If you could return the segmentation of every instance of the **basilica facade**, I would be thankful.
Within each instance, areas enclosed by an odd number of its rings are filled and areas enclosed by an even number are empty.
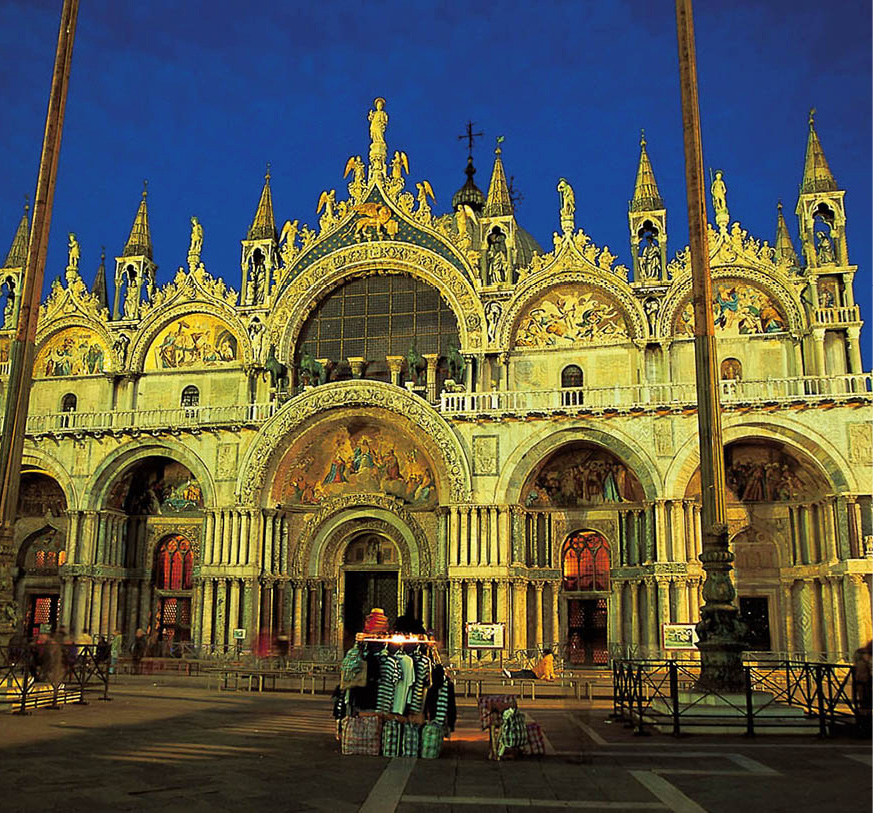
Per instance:
[[[41,308],[16,530],[15,601],[28,635],[63,625],[74,635],[147,630],[159,646],[183,644],[203,656],[287,635],[293,646],[342,648],[374,605],[396,617],[409,603],[452,655],[464,651],[466,622],[503,622],[509,651],[555,646],[571,664],[607,664],[611,656],[659,654],[665,624],[696,622],[702,600],[700,504],[689,249],[668,252],[667,214],[643,140],[628,218],[632,268],[577,227],[574,190],[557,178],[556,233],[545,250],[517,222],[498,144],[487,194],[475,186],[472,156],[449,214],[436,214],[429,181],[409,182],[407,155],[386,145],[386,102],[378,98],[369,114],[369,152],[345,163],[347,191],[325,190],[318,200],[317,224],[276,223],[268,173],[241,251],[242,292],[212,276],[201,260],[205,228],[193,217],[188,256],[170,283],[157,287],[145,191],[125,245],[108,276],[103,262],[92,286],[83,279],[76,236],[71,234],[68,266]],[[863,371],[843,199],[811,121],[797,207],[801,252],[795,250],[779,205],[774,242],[756,239],[731,218],[722,174],[711,185],[716,225],[708,231],[724,429],[729,522],[739,606],[749,628],[749,650],[841,659],[871,636],[871,376]],[[1,272],[6,321],[0,334],[0,394],[5,394],[9,346],[26,250],[26,211]]]

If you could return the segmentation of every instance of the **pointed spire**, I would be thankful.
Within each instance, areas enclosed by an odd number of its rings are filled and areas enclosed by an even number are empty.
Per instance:
[[[832,191],[837,190],[837,184],[831,172],[815,129],[814,122],[815,109],[812,108],[809,115],[809,131],[802,183],[800,193],[810,193]]]
[[[108,299],[105,264],[105,246],[101,246],[101,253],[100,264],[97,270],[91,289],[91,293],[97,297],[100,307],[104,308],[108,308]]]
[[[137,211],[129,237],[122,252],[122,257],[145,256],[151,260],[153,259],[152,246],[148,219],[147,198],[147,179],[143,183],[142,197]]]
[[[630,205],[630,211],[644,211],[664,209],[664,202],[660,195],[646,147],[644,129],[641,133],[640,145],[641,149],[639,165],[635,185],[634,195]]]
[[[783,213],[783,206],[781,200],[777,204],[778,215],[777,218],[777,225],[775,245],[776,257],[789,261],[792,266],[799,266],[798,258],[793,246],[793,244]]]
[[[270,182],[270,166],[268,162],[265,177],[265,181],[253,222],[247,233],[247,240],[270,239],[278,242],[278,237],[273,210]]]
[[[494,165],[488,193],[484,211],[485,216],[513,215],[513,207],[509,192],[509,189],[501,157],[502,152],[500,144],[505,138],[500,135],[497,139]]]
[[[29,200],[26,195],[25,200],[24,212],[20,221],[8,253],[7,253],[3,268],[23,268],[26,264],[28,247],[29,227]]]

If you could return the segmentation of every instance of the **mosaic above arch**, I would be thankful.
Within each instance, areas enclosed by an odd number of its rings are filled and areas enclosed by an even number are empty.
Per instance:
[[[636,475],[615,455],[600,446],[582,442],[564,446],[555,451],[532,472],[527,479],[521,493],[522,504],[529,508],[545,508],[552,507],[569,508],[607,503],[628,502],[641,502],[644,498],[644,491]]]
[[[792,452],[783,444],[770,441],[750,440],[733,442],[725,446],[725,474],[728,502],[740,503],[759,502],[769,503],[813,499],[823,496],[830,491],[828,484],[811,460]],[[700,493],[700,473],[698,468],[686,488],[686,497],[697,497]]]
[[[224,321],[210,314],[189,313],[174,320],[162,328],[151,343],[145,357],[144,370],[149,371],[202,367],[214,367],[240,360],[241,356],[238,338]]]
[[[619,305],[599,288],[583,284],[563,284],[552,288],[543,295],[526,306],[518,320],[513,342],[516,347],[557,348],[581,344],[627,339],[630,335],[626,319]]]
[[[715,280],[712,287],[713,309],[713,317],[716,330],[723,335],[741,335],[781,333],[788,329],[788,322],[781,306],[768,292],[746,280],[733,278]],[[693,305],[690,298],[679,309],[674,326],[674,332],[676,336],[693,335],[694,327]]]
[[[127,469],[112,485],[107,496],[106,506],[134,515],[175,514],[202,510],[204,506],[201,486],[190,470],[184,465],[170,458],[160,457],[149,457]]]
[[[293,443],[280,462],[272,487],[272,500],[288,505],[317,505],[326,500],[348,494],[375,493],[396,497],[405,504],[417,507],[431,507],[438,501],[432,461],[408,433],[396,426],[368,418],[344,417],[305,434]]]
[[[34,376],[39,377],[98,375],[110,369],[110,353],[104,341],[95,330],[81,326],[75,326],[62,329],[50,336],[39,350],[34,363]]]

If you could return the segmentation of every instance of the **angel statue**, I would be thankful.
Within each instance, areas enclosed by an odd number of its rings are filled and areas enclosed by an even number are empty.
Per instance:
[[[562,229],[565,233],[573,232],[575,225],[575,195],[573,189],[565,178],[560,178],[557,187],[561,200],[560,218]]]
[[[319,199],[317,209],[317,214],[324,210],[324,213],[320,219],[319,224],[323,233],[334,225],[335,217],[334,208],[336,204],[336,190],[323,191]]]
[[[75,233],[69,233],[68,258],[68,269],[78,269],[80,256],[80,248]]]
[[[291,221],[287,219],[282,228],[279,242],[281,247],[280,252],[285,270],[289,268],[292,260],[297,251],[296,241],[298,230],[298,220]]]
[[[416,187],[418,191],[417,199],[419,204],[415,214],[416,219],[422,222],[426,222],[430,220],[432,213],[431,207],[428,203],[428,195],[436,204],[435,196],[429,181],[424,180],[420,183],[416,183]]]
[[[391,178],[394,180],[402,180],[403,176],[401,172],[405,171],[407,175],[409,172],[409,166],[407,154],[402,151],[395,151],[394,156],[391,162]]]
[[[349,193],[353,201],[359,203],[362,199],[366,187],[364,179],[364,165],[361,156],[353,156],[348,159],[343,176],[345,179],[352,172],[352,180],[348,186]]]
[[[456,223],[462,246],[465,250],[469,250],[472,246],[472,238],[470,232],[470,223],[475,229],[478,225],[478,219],[474,210],[467,204],[460,204],[457,209],[456,216]]]
[[[395,151],[394,156],[391,162],[391,169],[390,176],[387,183],[387,190],[392,197],[396,197],[403,188],[405,184],[403,172],[409,173],[409,167],[408,158],[405,152],[401,151]]]

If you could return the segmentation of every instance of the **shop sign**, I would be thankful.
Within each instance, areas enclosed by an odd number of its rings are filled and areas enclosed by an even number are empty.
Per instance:
[[[504,637],[505,625],[501,623],[470,622],[466,624],[467,648],[472,649],[501,650],[505,648]]]

